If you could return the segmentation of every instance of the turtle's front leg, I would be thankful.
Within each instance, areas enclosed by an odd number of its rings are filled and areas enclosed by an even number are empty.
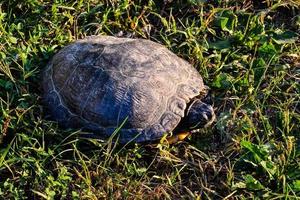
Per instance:
[[[191,134],[191,132],[182,132],[178,134],[176,134],[167,138],[167,142],[170,144],[173,144],[179,141],[183,141],[185,138]]]

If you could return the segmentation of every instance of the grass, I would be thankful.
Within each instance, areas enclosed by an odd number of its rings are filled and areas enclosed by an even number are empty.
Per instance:
[[[252,1],[248,0],[230,1],[213,1],[195,0],[183,1],[125,0],[89,1],[77,0],[73,1],[59,0],[52,1],[40,0],[0,0],[0,7],[0,165],[0,197],[4,199],[257,199],[300,199],[300,52],[299,39],[300,21],[299,0]],[[116,146],[109,141],[81,138],[79,130],[61,130],[56,123],[45,120],[41,102],[40,73],[51,57],[60,49],[69,43],[84,36],[97,34],[118,35],[150,39],[164,45],[179,56],[185,58],[200,72],[211,91],[217,115],[217,122],[202,134],[193,136],[184,142],[170,146],[165,144],[135,145],[128,147]]]

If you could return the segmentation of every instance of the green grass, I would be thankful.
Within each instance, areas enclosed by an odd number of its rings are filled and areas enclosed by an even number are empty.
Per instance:
[[[254,1],[247,0],[231,1],[179,0],[169,1],[139,0],[75,1],[57,0],[53,1],[39,0],[0,0],[0,7],[0,165],[0,198],[6,199],[181,199],[300,199],[300,43],[299,39],[300,21],[299,1],[294,0]],[[81,138],[78,130],[62,130],[53,122],[45,120],[41,102],[41,72],[51,57],[60,49],[69,43],[84,36],[97,34],[119,35],[150,39],[164,45],[179,56],[185,58],[200,72],[211,91],[217,115],[217,122],[202,134],[193,136],[184,142],[169,146],[165,144],[135,145],[128,147],[116,146],[109,141]]]

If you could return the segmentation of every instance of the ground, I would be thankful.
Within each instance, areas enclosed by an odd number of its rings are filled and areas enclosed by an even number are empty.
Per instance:
[[[167,0],[163,1],[149,0],[105,0],[101,1],[91,0],[57,0],[53,1],[41,0],[0,0],[0,191],[0,196],[5,199],[251,199],[300,199],[300,48],[299,43],[300,25],[299,0],[268,0],[264,1],[238,0],[215,1],[203,0]],[[217,119],[213,126],[174,145],[167,145],[162,141],[157,144],[124,146],[101,140],[82,138],[80,130],[64,130],[58,127],[56,123],[45,119],[41,98],[41,72],[54,54],[70,42],[88,35],[101,35],[99,34],[151,39],[164,45],[179,56],[190,62],[203,77],[205,82],[211,89],[211,95],[217,115]]]

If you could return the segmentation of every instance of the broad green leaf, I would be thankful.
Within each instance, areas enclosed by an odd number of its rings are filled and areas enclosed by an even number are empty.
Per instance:
[[[248,174],[243,177],[245,181],[246,185],[246,188],[252,190],[259,190],[264,189],[264,186],[256,179],[252,176],[252,175]]]
[[[295,180],[294,182],[293,180],[292,186],[293,190],[297,191],[295,192],[300,192],[300,180]]]
[[[287,170],[287,174],[290,178],[295,179],[300,179],[300,168],[295,167],[291,167],[293,168]]]
[[[222,74],[217,75],[212,84],[212,86],[217,87],[215,88],[225,89],[229,88],[233,85],[232,84],[233,77],[228,74],[224,73],[220,73]]]
[[[259,146],[248,141],[244,140],[242,140],[240,144],[241,144],[241,146],[251,152],[256,160],[257,161],[266,160],[268,155],[268,152],[264,146]]]
[[[262,43],[264,44],[258,48],[258,55],[264,59],[266,61],[270,59],[275,55],[278,53],[278,52],[274,45],[270,42],[264,42],[266,43]]]
[[[14,44],[18,43],[17,42],[17,38],[16,38],[12,36],[10,36],[9,39],[10,42]]]
[[[236,26],[237,22],[237,16],[230,10],[223,10],[220,14],[220,15],[216,17],[215,22],[216,26],[218,26],[224,31],[229,31],[227,32],[233,33],[234,30]]]
[[[227,40],[222,40],[214,42],[208,42],[209,48],[214,49],[220,50],[225,49],[229,49],[231,47],[231,43],[229,39],[225,39]]]
[[[269,177],[273,177],[273,175],[275,175],[277,171],[277,167],[273,162],[269,161],[261,161],[260,164],[269,175]]]
[[[217,17],[217,23],[216,21],[217,25],[219,25],[220,26],[222,30],[228,30],[226,26],[227,23],[229,19],[226,17]]]
[[[296,42],[299,36],[298,35],[298,34],[292,31],[285,31],[281,33],[275,33],[272,39],[278,44],[292,43]]]

